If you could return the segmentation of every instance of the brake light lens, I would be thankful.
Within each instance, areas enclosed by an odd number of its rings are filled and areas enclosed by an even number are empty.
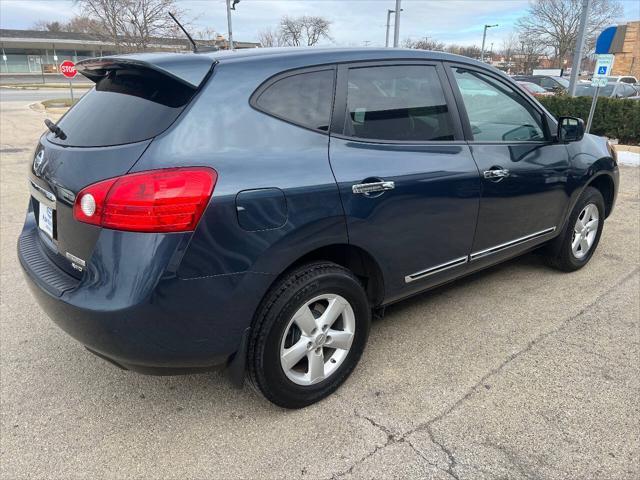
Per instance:
[[[74,218],[78,221],[116,230],[147,232],[176,232],[191,231],[195,229],[212,195],[217,179],[217,172],[211,168],[197,167],[190,167],[148,171],[130,174],[96,183],[85,188],[77,195],[73,210]]]

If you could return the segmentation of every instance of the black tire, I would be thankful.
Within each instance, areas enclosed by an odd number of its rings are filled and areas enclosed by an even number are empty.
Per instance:
[[[367,341],[371,318],[371,309],[365,292],[359,280],[348,270],[336,264],[328,262],[317,262],[304,265],[289,272],[270,289],[263,299],[252,328],[248,352],[247,369],[249,380],[267,399],[279,406],[286,408],[302,408],[323,399],[337,389],[347,378],[358,363]],[[300,307],[317,296],[324,294],[338,294],[349,302],[353,310],[355,318],[355,328],[353,340],[346,356],[338,368],[327,378],[315,384],[306,386],[299,385],[288,378],[281,365],[280,356],[281,343],[289,322]]]
[[[585,266],[590,260],[598,245],[604,224],[605,212],[605,205],[603,197],[599,190],[592,187],[587,187],[582,193],[573,209],[561,234],[553,240],[546,250],[547,259],[549,264],[553,267],[562,271],[569,272],[575,271]],[[572,248],[572,243],[574,231],[574,227],[578,218],[582,211],[589,204],[593,204],[598,208],[599,221],[594,241],[585,256],[581,258],[577,258],[574,254]]]

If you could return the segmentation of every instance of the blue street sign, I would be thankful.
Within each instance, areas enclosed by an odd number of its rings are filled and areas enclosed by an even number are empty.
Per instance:
[[[604,54],[615,53],[613,52],[609,52],[618,27],[613,26],[605,29],[601,32],[597,38],[596,42],[595,51],[596,54]]]
[[[598,75],[606,75],[607,66],[600,66],[598,70]]]

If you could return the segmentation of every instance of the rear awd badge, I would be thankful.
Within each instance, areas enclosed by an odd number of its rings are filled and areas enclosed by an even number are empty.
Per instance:
[[[85,260],[81,259],[78,257],[68,252],[65,253],[66,258],[70,260],[72,263],[72,267],[78,271],[81,272],[83,271],[86,265],[86,264]]]

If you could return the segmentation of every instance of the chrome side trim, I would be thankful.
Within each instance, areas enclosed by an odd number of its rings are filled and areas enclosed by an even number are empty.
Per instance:
[[[442,264],[437,265],[421,271],[405,276],[405,283],[409,283],[446,270],[459,266],[466,264],[468,261],[468,257],[464,256],[450,261]]]
[[[30,189],[31,193],[37,200],[51,208],[55,210],[56,208],[56,198],[54,194],[41,187],[35,183],[30,179]]]
[[[475,252],[470,254],[470,262],[499,252],[504,250],[554,232],[557,228],[554,226],[510,241],[490,248]]]

